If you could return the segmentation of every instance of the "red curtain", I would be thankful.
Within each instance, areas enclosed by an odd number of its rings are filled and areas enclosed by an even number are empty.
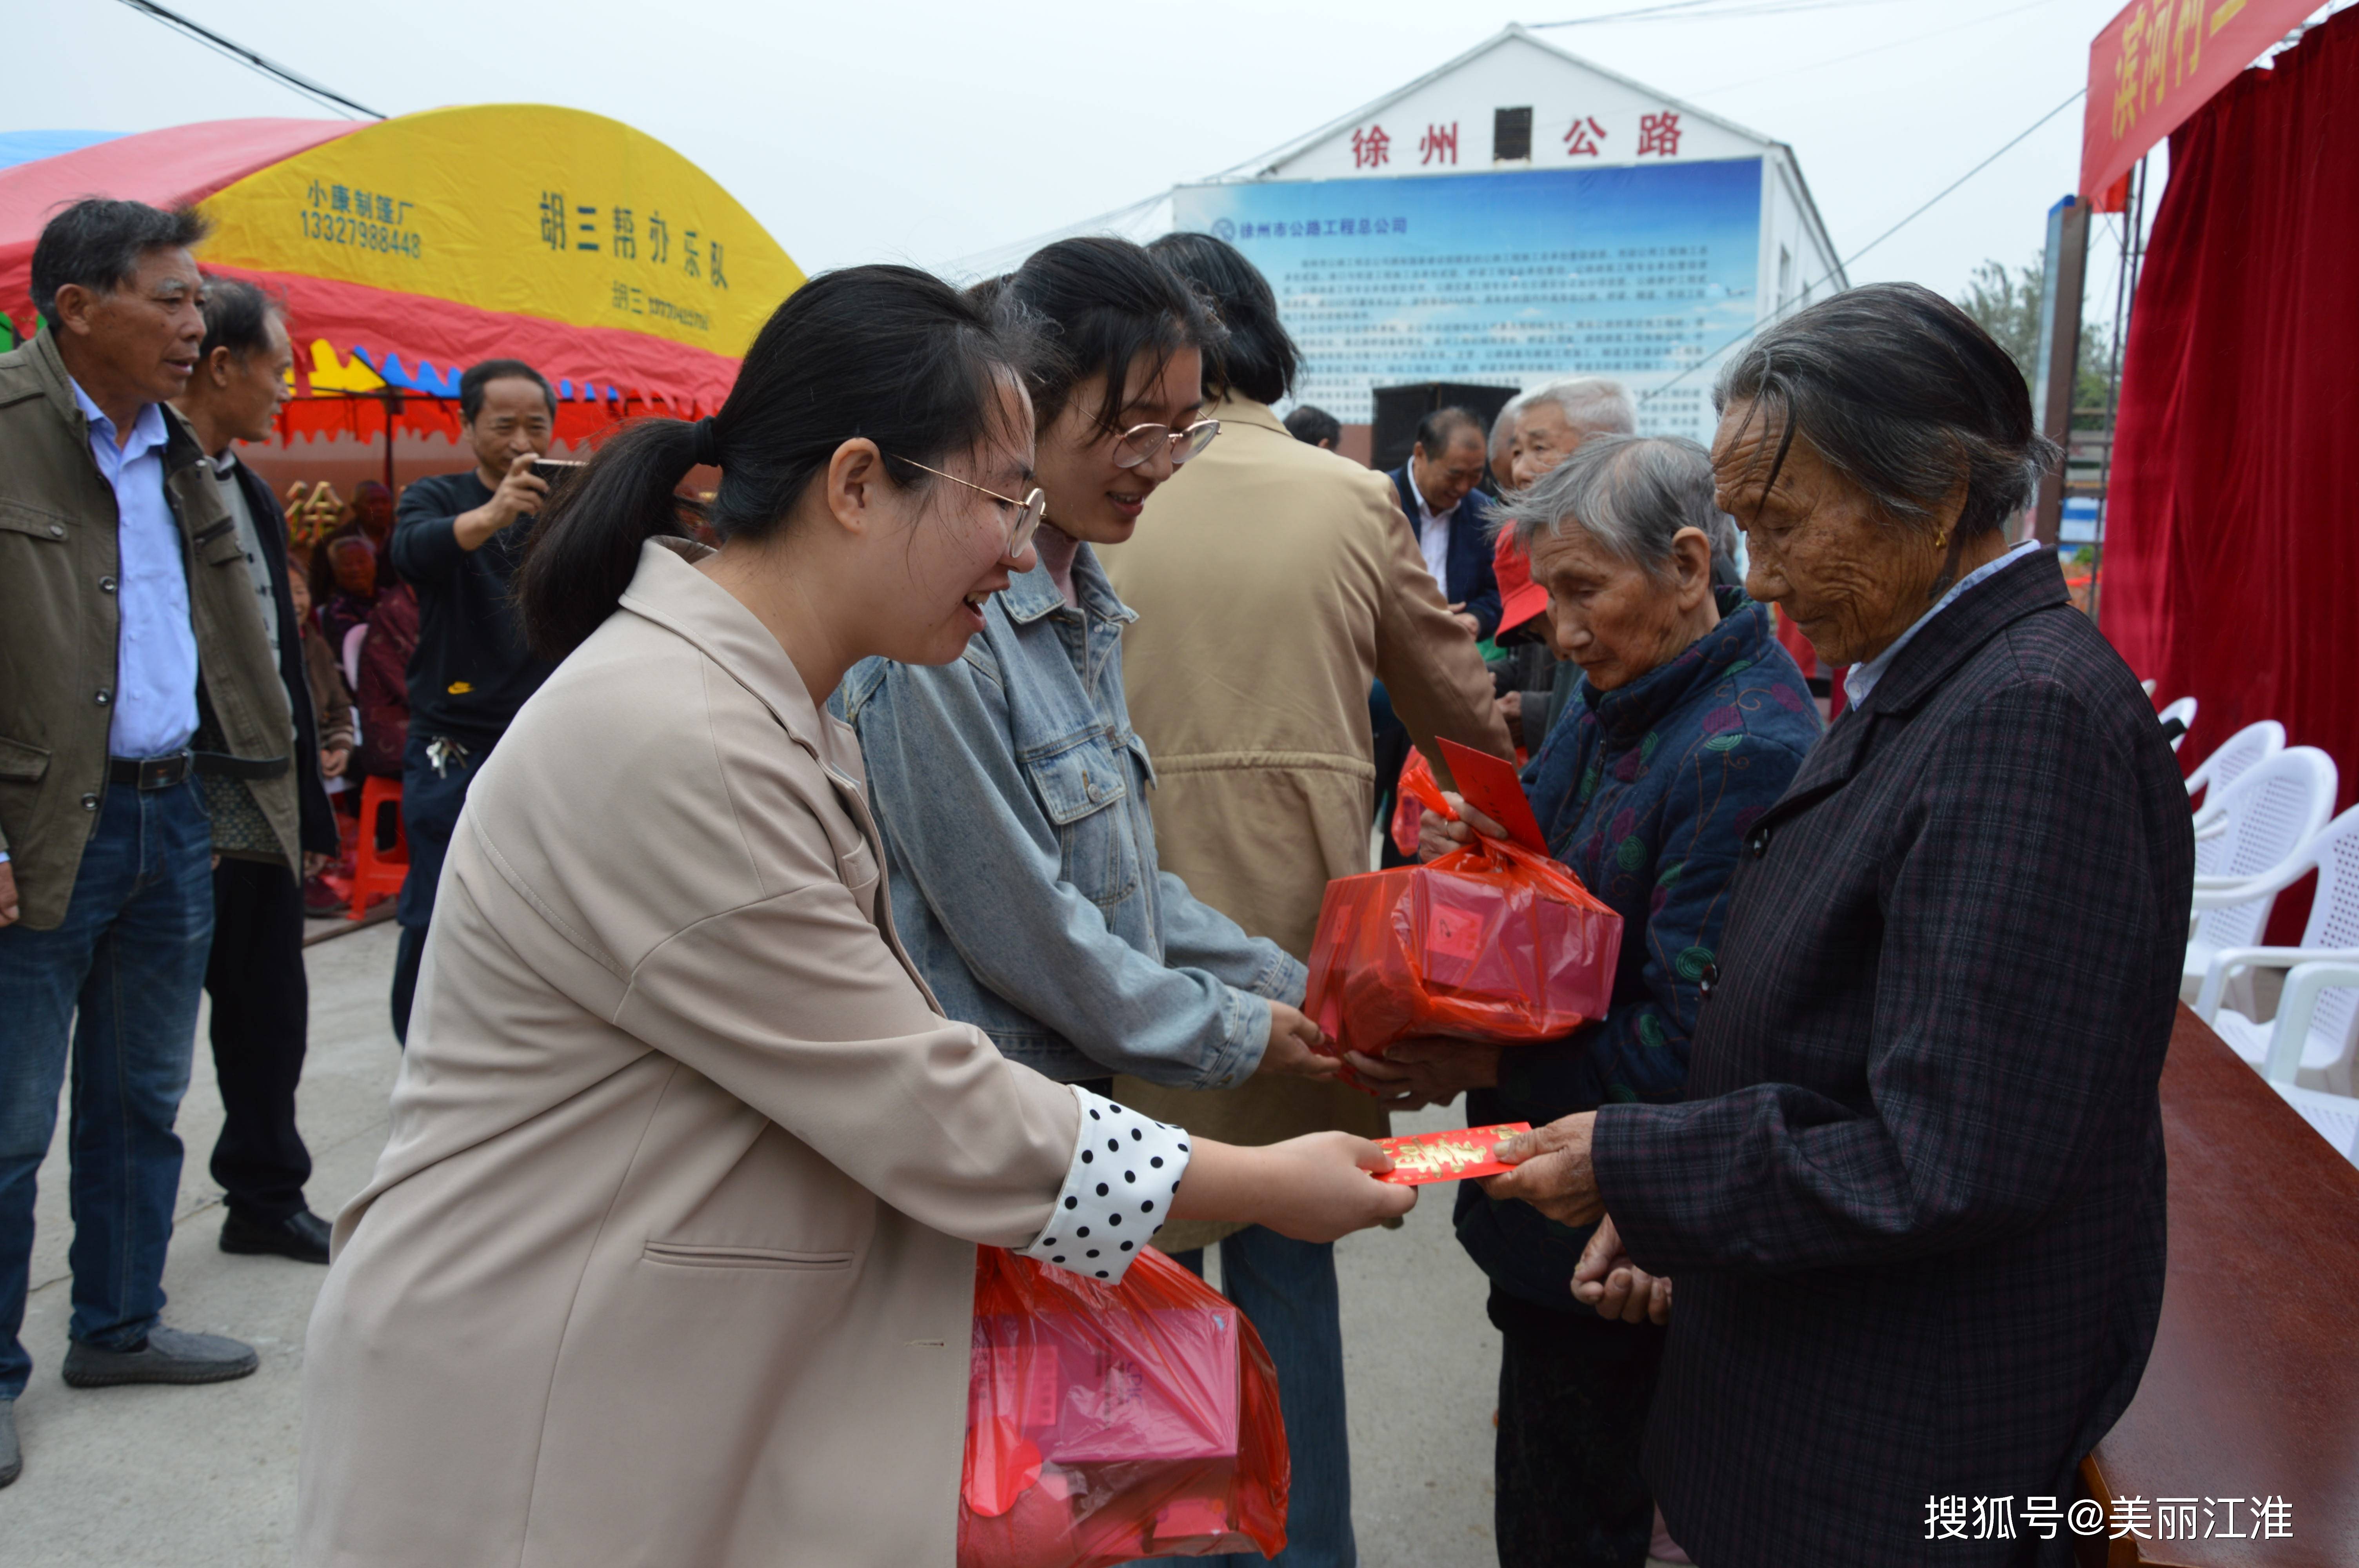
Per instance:
[[[2276,718],[2292,742],[2324,748],[2341,770],[2341,807],[2359,790],[2359,11],[2331,18],[2267,70],[2247,70],[2172,136],[2169,174],[2135,304],[2125,351],[2099,613],[2103,628],[2139,675],[2158,680],[2158,700],[2194,695],[2200,713],[2180,754],[2189,766],[2245,724]],[[2300,899],[2281,902],[2273,936],[2298,937]]]

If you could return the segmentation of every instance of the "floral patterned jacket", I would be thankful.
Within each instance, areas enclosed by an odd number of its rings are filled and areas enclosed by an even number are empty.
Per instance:
[[[1612,1009],[1562,1041],[1502,1051],[1499,1087],[1470,1095],[1469,1125],[1523,1120],[1536,1126],[1612,1101],[1677,1101],[1682,1095],[1701,993],[1728,911],[1727,890],[1746,830],[1785,791],[1823,728],[1800,670],[1776,640],[1767,608],[1720,589],[1723,622],[1668,664],[1610,693],[1582,685],[1524,772],[1522,783],[1552,852],[1625,921]],[[1461,1243],[1503,1290],[1542,1305],[1574,1311],[1568,1282],[1589,1230],[1550,1223],[1521,1202],[1493,1203],[1472,1183],[1462,1184],[1456,1215]]]

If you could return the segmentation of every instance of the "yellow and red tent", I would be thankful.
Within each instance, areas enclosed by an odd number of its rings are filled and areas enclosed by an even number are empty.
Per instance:
[[[684,416],[713,410],[725,398],[744,351],[776,307],[805,276],[752,214],[693,164],[655,138],[596,114],[543,105],[501,104],[434,110],[370,124],[296,120],[216,121],[125,136],[0,171],[0,341],[31,332],[30,256],[42,225],[60,206],[88,194],[201,208],[215,226],[198,255],[204,268],[263,283],[286,302],[298,343],[300,399],[286,416],[289,431],[378,430],[387,416],[412,429],[455,434],[458,373],[480,359],[512,356],[535,364],[560,391],[559,434],[573,439],[654,405]],[[367,395],[388,412],[357,420],[353,395]]]

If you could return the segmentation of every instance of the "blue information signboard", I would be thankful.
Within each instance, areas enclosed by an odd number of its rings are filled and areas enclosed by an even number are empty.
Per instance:
[[[1268,276],[1307,363],[1295,395],[1352,424],[1372,420],[1372,387],[1433,380],[1527,388],[1571,375],[1611,375],[1642,395],[1640,429],[1709,440],[1711,364],[1757,318],[1762,162],[1748,158],[1603,168],[1188,186],[1174,191],[1176,227],[1212,232],[1234,243]]]

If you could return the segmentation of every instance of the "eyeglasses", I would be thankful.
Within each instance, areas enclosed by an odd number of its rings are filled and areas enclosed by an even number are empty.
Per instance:
[[[967,487],[1016,510],[1011,523],[1005,555],[1011,557],[1020,555],[1033,538],[1045,515],[1045,492],[1036,487],[1020,502],[959,477],[902,457],[897,460],[920,470]]]
[[[1126,469],[1137,467],[1148,460],[1159,447],[1167,449],[1174,470],[1202,452],[1221,430],[1218,419],[1206,419],[1179,429],[1161,424],[1142,424],[1123,432],[1116,438],[1114,454],[1116,466]]]

